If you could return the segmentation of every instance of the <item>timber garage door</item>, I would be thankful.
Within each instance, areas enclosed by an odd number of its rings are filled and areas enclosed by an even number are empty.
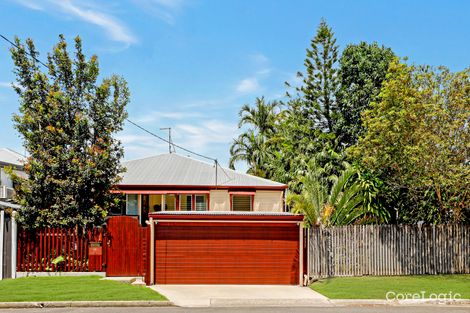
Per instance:
[[[279,224],[243,223],[173,223],[159,222],[155,227],[155,247],[156,251],[155,264],[155,283],[161,284],[299,284],[299,225],[292,223]]]

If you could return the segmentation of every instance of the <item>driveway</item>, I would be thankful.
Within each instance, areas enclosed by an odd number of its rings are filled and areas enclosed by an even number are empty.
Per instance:
[[[157,285],[149,287],[164,295],[176,305],[186,307],[206,307],[211,306],[215,307],[234,306],[320,306],[329,305],[328,299],[322,295],[314,291],[307,287],[270,285]]]

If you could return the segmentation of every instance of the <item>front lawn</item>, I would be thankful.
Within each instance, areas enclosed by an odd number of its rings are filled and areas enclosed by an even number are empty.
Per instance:
[[[48,301],[109,301],[114,300],[118,301],[123,300],[167,300],[163,296],[152,290],[143,286],[136,286],[114,281],[103,280],[98,276],[87,276],[71,277],[64,276],[60,277],[32,277],[4,280],[0,281],[0,302]]]
[[[386,295],[389,291],[389,299],[394,297],[399,299],[398,294],[408,294],[408,298],[412,295],[417,293],[421,296],[424,292],[424,298],[433,298],[435,294],[460,294],[462,299],[470,299],[470,275],[421,275],[419,276],[407,276],[373,277],[369,276],[363,277],[341,277],[321,280],[313,283],[310,287],[314,290],[332,299],[386,299]]]

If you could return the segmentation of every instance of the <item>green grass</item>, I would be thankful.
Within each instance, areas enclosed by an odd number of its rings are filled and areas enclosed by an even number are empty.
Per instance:
[[[4,280],[0,281],[0,302],[48,301],[90,301],[133,300],[167,300],[163,296],[152,290],[143,286],[135,286],[120,282],[103,280],[98,276],[89,276],[71,277],[64,276],[60,277],[32,277]]]
[[[425,292],[425,298],[430,298],[430,294],[436,294],[453,292],[451,294],[460,293],[462,299],[470,299],[470,275],[421,275],[419,276],[402,276],[380,277],[341,277],[322,280],[313,283],[310,287],[314,290],[332,299],[386,299],[387,292],[392,291],[396,293],[409,294]]]

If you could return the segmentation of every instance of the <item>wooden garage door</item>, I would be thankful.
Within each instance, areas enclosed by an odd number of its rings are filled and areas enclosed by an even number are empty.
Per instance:
[[[155,280],[157,284],[298,284],[299,248],[299,233],[297,224],[227,224],[207,223],[201,224],[193,223],[189,224],[181,223],[157,223],[156,228],[156,260]]]

